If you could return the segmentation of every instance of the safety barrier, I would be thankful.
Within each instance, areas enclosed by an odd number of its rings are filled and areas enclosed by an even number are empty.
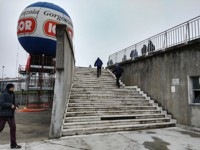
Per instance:
[[[200,37],[200,16],[197,17],[192,19],[176,26],[158,34],[151,37],[121,50],[109,56],[108,62],[107,64],[108,66],[125,61],[129,60],[134,59],[143,55],[147,55],[153,52],[158,51],[164,50],[167,48],[178,45],[183,43],[187,43],[189,41],[196,39]]]

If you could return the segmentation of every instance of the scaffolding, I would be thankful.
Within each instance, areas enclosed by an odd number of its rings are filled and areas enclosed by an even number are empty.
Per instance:
[[[26,66],[19,66],[19,73],[22,78],[25,78],[25,85],[24,89],[21,89],[21,99],[20,103],[23,104],[25,103],[27,108],[34,107],[40,107],[38,108],[49,106],[47,107],[52,107],[53,96],[55,77],[55,58],[49,56],[41,55],[30,55],[27,61]]]

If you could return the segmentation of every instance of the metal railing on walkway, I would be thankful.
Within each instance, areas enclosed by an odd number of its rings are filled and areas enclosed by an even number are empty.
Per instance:
[[[200,16],[197,17],[192,19],[176,26],[158,34],[151,37],[140,42],[130,46],[115,53],[109,56],[108,62],[107,64],[108,66],[125,61],[133,59],[133,60],[137,57],[139,57],[143,55],[147,55],[153,52],[158,51],[164,50],[167,48],[178,45],[183,43],[187,43],[189,41],[196,39],[200,37]]]

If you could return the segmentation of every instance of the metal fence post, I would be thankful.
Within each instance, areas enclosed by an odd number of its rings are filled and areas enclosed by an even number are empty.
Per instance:
[[[186,42],[189,41],[190,41],[190,27],[189,22],[187,22],[186,27]]]
[[[167,41],[168,43],[167,38],[167,30],[164,35],[165,39],[164,42],[165,40],[164,49],[168,48],[167,47]]]

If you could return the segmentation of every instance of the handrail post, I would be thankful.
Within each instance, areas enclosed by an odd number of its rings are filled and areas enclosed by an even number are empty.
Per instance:
[[[167,47],[167,41],[168,43],[167,38],[167,30],[164,35],[165,39],[164,49],[168,48]]]
[[[189,41],[190,41],[190,27],[189,22],[187,22],[186,27],[186,42]]]

